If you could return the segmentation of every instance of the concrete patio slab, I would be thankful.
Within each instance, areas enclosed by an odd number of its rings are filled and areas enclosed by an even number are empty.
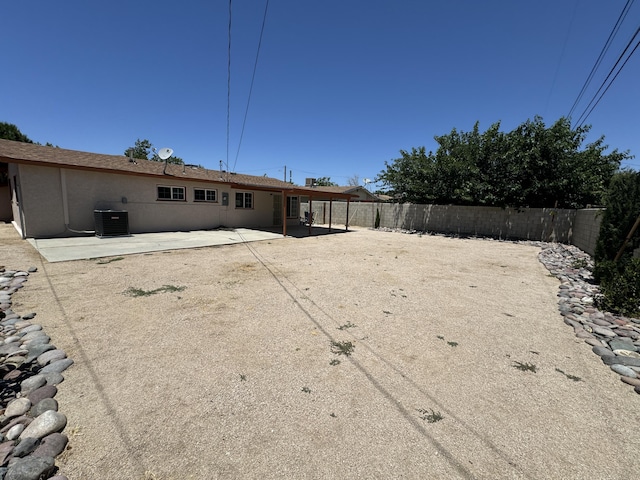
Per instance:
[[[283,238],[282,234],[267,231],[240,228],[231,230],[224,229],[218,230],[175,232],[150,233],[113,237],[82,237],[39,239],[27,239],[49,263],[57,262],[151,252],[169,250],[183,249],[277,239]]]

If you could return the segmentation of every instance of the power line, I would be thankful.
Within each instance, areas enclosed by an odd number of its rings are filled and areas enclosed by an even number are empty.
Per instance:
[[[229,155],[230,124],[230,98],[231,76],[231,39],[232,17],[232,0],[229,0],[229,13],[228,36],[228,60],[227,103],[227,120],[226,143],[226,167],[228,171]]]
[[[552,93],[555,87],[559,71],[565,55],[567,43],[570,36],[576,13],[578,5],[578,0],[576,0],[565,38],[563,46],[557,64],[553,79],[551,86],[544,109],[545,115],[548,108]]]
[[[245,113],[242,126],[241,133],[239,141],[238,148],[235,159],[233,169],[235,172],[235,168],[239,155],[243,137],[250,104],[252,93],[258,62],[262,40],[265,26],[268,8],[269,4],[269,0],[266,1],[266,2],[262,25],[256,55],[252,77],[249,92]]]
[[[609,35],[609,36],[589,74],[570,110],[566,118],[570,118],[585,92],[601,62],[609,48],[621,25],[634,1],[635,0],[628,0],[625,5]]]
[[[620,62],[631,45],[640,32],[640,26],[632,37],[605,79],[577,121],[577,127],[582,126],[588,117],[607,91],[615,80],[633,54],[640,45],[640,39],[636,44],[632,51],[629,54],[611,80],[597,100],[596,97],[605,85],[610,76],[612,75],[615,69]],[[596,100],[592,107],[590,105]]]

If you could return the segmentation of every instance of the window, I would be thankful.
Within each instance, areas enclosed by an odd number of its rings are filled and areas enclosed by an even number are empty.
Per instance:
[[[298,197],[287,197],[286,214],[287,218],[295,218],[299,217],[299,201]]]
[[[235,198],[236,208],[242,208],[249,209],[253,208],[253,193],[245,192],[236,192]]]
[[[185,196],[185,187],[161,186],[157,187],[158,196],[158,200],[169,200],[184,201],[186,197]]]
[[[201,189],[194,189],[194,201],[217,202],[217,190]]]

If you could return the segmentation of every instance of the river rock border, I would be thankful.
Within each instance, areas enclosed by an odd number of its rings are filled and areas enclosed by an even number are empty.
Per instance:
[[[602,361],[620,376],[621,381],[633,387],[636,393],[640,394],[640,320],[600,311],[594,306],[601,291],[592,278],[593,262],[589,255],[574,246],[558,244],[547,244],[539,254],[540,261],[550,272],[560,280],[558,296],[560,313],[564,318],[564,322],[573,328],[576,336],[592,346],[592,351],[601,357]]]
[[[62,433],[67,423],[66,417],[58,411],[58,403],[54,398],[57,392],[57,387],[64,379],[61,373],[74,363],[65,353],[50,343],[50,337],[43,331],[42,326],[32,321],[37,313],[29,313],[21,316],[12,310],[12,295],[22,287],[30,275],[36,272],[38,268],[32,267],[25,271],[0,269],[0,413],[0,480],[67,480],[66,476],[56,474],[55,458],[66,449],[68,437]]]

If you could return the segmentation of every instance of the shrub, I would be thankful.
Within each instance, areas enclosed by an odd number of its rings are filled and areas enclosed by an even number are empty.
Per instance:
[[[599,306],[606,310],[626,316],[637,316],[640,312],[640,259],[633,258],[625,261],[621,261],[617,264],[611,261],[602,262],[598,267],[601,269],[602,281],[600,286],[602,295],[598,302]]]
[[[622,172],[615,175],[612,180],[606,195],[605,202],[606,209],[603,215],[598,239],[594,255],[595,266],[594,277],[598,282],[603,282],[609,279],[605,276],[614,272],[607,263],[615,258],[625,239],[633,226],[636,219],[640,213],[640,174],[636,172]],[[636,232],[628,244],[620,260],[627,261],[631,258],[634,249],[640,247],[640,232]]]

